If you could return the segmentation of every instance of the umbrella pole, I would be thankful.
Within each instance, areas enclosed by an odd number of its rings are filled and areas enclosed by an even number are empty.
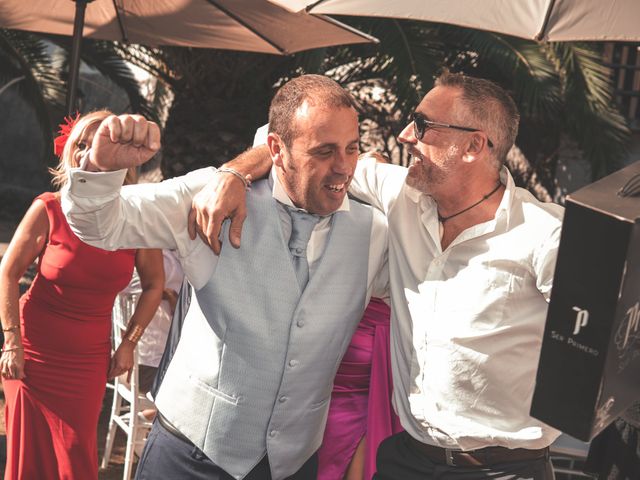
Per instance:
[[[79,75],[80,59],[81,45],[84,25],[85,11],[87,4],[94,0],[74,0],[76,4],[74,23],[71,58],[69,69],[68,85],[66,101],[66,108],[69,115],[73,114],[77,109],[77,100],[76,95],[78,83]]]

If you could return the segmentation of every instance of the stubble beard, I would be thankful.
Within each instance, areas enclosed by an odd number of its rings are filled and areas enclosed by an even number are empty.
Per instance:
[[[449,146],[442,156],[434,162],[424,160],[421,154],[412,151],[411,154],[414,160],[411,174],[407,176],[407,185],[425,194],[430,194],[452,177],[453,167],[456,159],[459,155],[459,147],[455,144]],[[414,162],[417,158],[418,162]]]

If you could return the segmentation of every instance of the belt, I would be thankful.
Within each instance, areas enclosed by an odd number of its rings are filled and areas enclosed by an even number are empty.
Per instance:
[[[443,448],[426,444],[419,441],[409,436],[410,442],[413,447],[433,462],[456,467],[478,467],[489,466],[497,464],[541,459],[542,458],[548,458],[548,447],[534,450],[521,448],[511,449],[504,447],[495,446],[482,448],[477,450],[465,451]]]
[[[190,440],[183,434],[174,426],[158,411],[156,417],[160,425],[169,433],[181,440],[189,444],[193,444],[194,443]]]

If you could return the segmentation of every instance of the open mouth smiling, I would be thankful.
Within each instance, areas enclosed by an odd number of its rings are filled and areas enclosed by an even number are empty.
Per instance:
[[[344,183],[340,183],[342,184],[337,184],[327,185],[326,188],[331,191],[335,193],[338,193],[344,191],[345,185]]]

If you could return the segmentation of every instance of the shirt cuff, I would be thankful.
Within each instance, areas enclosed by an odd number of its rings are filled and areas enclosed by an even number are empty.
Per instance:
[[[101,197],[113,195],[119,191],[123,184],[127,171],[126,169],[110,172],[91,172],[85,171],[80,168],[71,168],[69,171],[69,192],[74,196],[87,198],[92,197]]]

